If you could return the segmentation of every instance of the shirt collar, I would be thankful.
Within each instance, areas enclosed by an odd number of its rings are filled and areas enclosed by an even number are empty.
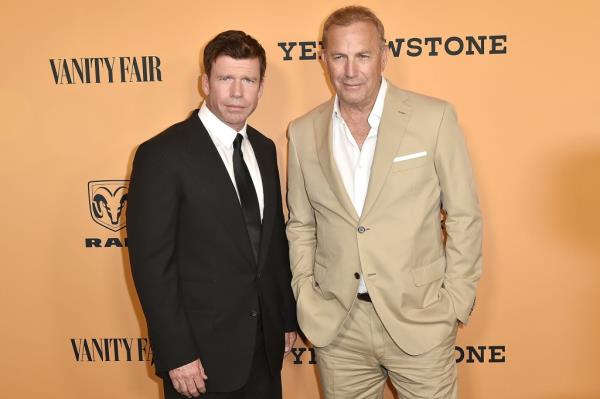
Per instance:
[[[230,148],[233,146],[233,142],[238,133],[242,134],[244,140],[248,140],[247,133],[247,123],[245,123],[241,130],[237,131],[226,124],[217,117],[207,106],[205,101],[204,101],[199,111],[198,116],[212,137],[216,138],[223,146]]]
[[[383,76],[382,78],[380,86],[377,97],[368,119],[369,126],[372,128],[377,129],[383,112],[385,98],[387,91],[388,86],[387,81]],[[343,120],[339,106],[339,99],[336,93],[334,101],[334,106],[333,113],[334,117],[339,118]]]

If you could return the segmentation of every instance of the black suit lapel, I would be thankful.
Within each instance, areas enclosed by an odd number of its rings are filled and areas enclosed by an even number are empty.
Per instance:
[[[247,130],[248,136],[254,152],[260,171],[263,188],[264,204],[261,240],[259,253],[258,270],[260,272],[265,263],[271,239],[275,214],[276,204],[276,195],[281,195],[281,193],[276,193],[276,183],[274,179],[279,177],[274,174],[275,169],[270,151],[266,141],[259,136],[259,133],[249,126]]]
[[[194,111],[190,118],[186,121],[190,144],[188,149],[194,166],[204,179],[197,184],[206,184],[211,188],[210,193],[214,206],[205,212],[216,212],[222,220],[222,227],[228,232],[234,247],[240,250],[245,259],[252,265],[256,264],[241,208],[237,194],[227,170],[219,154],[206,129],[198,117],[198,111]]]

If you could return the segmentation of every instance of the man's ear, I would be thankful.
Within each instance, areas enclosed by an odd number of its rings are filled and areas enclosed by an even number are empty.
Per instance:
[[[387,64],[389,49],[389,47],[385,46],[384,46],[381,51],[381,71],[383,72]]]
[[[260,98],[262,95],[264,88],[265,78],[263,77],[260,82],[259,90],[258,94],[258,98]]]
[[[325,50],[321,50],[319,54],[319,58],[321,65],[324,69],[326,72],[327,70],[327,57],[326,52]]]
[[[203,74],[201,79],[202,89],[205,95],[208,96],[210,92],[209,78],[207,74]]]

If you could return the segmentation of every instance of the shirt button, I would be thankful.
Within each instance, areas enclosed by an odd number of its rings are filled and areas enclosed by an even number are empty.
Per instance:
[[[360,279],[360,274],[357,272],[355,272],[354,275],[355,279]]]
[[[361,234],[365,232],[366,230],[367,229],[363,226],[359,226],[357,230],[359,234],[360,232]]]

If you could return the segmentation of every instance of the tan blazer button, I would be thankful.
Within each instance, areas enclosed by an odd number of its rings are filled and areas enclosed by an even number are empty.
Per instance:
[[[354,276],[357,280],[358,279],[360,278],[360,275],[357,271],[355,274],[354,272]]]

